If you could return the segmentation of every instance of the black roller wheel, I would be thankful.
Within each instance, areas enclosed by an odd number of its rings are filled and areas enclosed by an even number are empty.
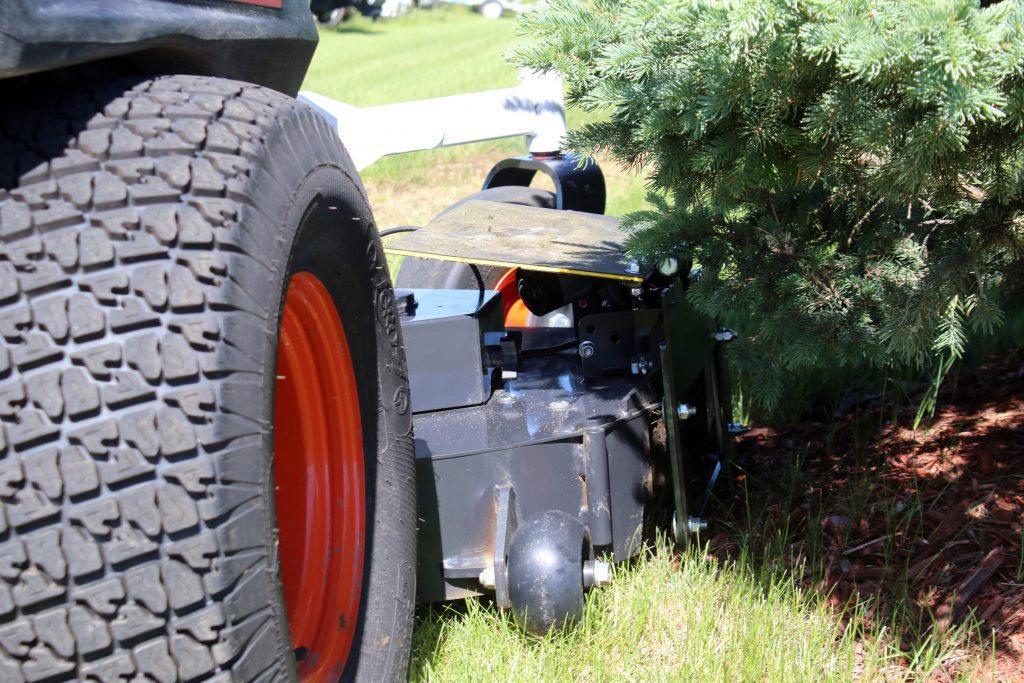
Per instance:
[[[415,523],[411,422],[400,335],[385,263],[360,179],[330,126],[311,110],[272,90],[220,79],[178,76],[149,80],[105,74],[90,80],[80,74],[62,81],[47,76],[5,85],[0,150],[0,661],[0,680],[366,680],[400,680],[406,673],[414,601]]]
[[[579,621],[583,616],[584,602],[583,560],[585,549],[585,529],[579,520],[562,511],[548,510],[531,515],[515,530],[509,545],[507,561],[507,574],[509,598],[515,620],[526,632],[542,636],[554,629],[560,629]]]

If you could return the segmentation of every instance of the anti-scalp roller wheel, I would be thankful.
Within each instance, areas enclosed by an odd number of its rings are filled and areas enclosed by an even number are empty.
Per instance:
[[[579,620],[582,616],[584,601],[583,569],[584,527],[577,519],[562,511],[550,510],[532,515],[516,529],[509,546],[507,571],[511,606],[516,621],[527,632],[541,636],[553,628],[561,628]]]

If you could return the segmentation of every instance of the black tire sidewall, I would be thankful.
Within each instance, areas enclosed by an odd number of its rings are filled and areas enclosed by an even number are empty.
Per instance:
[[[268,139],[268,160],[273,167],[277,148],[295,149],[296,160],[286,209],[267,201],[280,194],[280,174],[254,174],[252,193],[257,209],[273,218],[275,213],[283,213],[284,243],[292,246],[279,252],[271,298],[276,298],[273,344],[268,345],[268,356],[275,362],[281,310],[289,278],[297,272],[311,272],[325,285],[336,307],[348,341],[359,397],[363,438],[366,504],[366,547],[359,616],[350,656],[341,680],[400,680],[406,669],[415,596],[415,491],[413,480],[410,407],[400,333],[391,284],[365,192],[354,167],[335,136],[318,116],[307,110],[299,114],[305,125],[279,127],[283,140]],[[268,415],[273,416],[273,382],[266,393]],[[293,133],[296,129],[308,136],[303,140]]]

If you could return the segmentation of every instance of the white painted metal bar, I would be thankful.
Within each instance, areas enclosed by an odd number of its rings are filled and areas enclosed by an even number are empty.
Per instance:
[[[363,108],[355,107],[312,92],[302,91],[298,98],[311,105],[332,122],[358,169],[363,169],[384,156],[470,143],[492,139],[525,135],[530,153],[552,153],[560,150],[566,133],[562,79],[557,75],[524,70],[520,74],[521,85],[517,87],[434,99]]]

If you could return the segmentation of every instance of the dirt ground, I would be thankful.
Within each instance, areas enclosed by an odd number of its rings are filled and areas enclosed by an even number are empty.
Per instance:
[[[984,671],[962,672],[985,680],[1024,681],[1024,447],[1024,347],[959,375],[944,388],[934,418],[912,431],[916,403],[899,409],[877,396],[845,409],[826,423],[804,422],[790,429],[753,428],[737,446],[737,472],[726,514],[736,522],[713,538],[712,548],[721,553],[734,552],[746,512],[740,493],[745,478],[761,482],[780,481],[780,472],[799,469],[796,487],[768,486],[763,516],[778,528],[787,527],[793,544],[786,556],[817,561],[817,570],[804,573],[808,589],[825,591],[837,610],[850,604],[851,597],[874,598],[867,619],[902,626],[901,638],[910,644],[933,629],[952,634],[963,624],[989,643]],[[952,662],[935,680],[947,680],[967,659]]]

